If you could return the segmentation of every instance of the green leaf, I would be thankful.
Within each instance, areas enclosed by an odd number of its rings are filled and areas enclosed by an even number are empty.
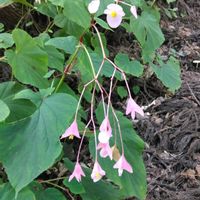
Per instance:
[[[57,9],[56,6],[48,2],[43,2],[39,4],[37,4],[36,10],[44,15],[48,16],[49,17],[53,18],[55,17],[57,13]]]
[[[123,70],[124,70],[125,73],[130,74],[137,77],[140,77],[143,73],[144,68],[139,61],[136,60],[130,61],[128,55],[126,54],[118,53],[115,58],[115,63]]]
[[[118,176],[117,170],[113,169],[114,162],[107,158],[103,158],[99,157],[98,159],[106,173],[107,178],[114,182],[115,184],[119,186],[121,195],[123,196],[122,200],[123,199],[134,196],[141,200],[145,199],[146,195],[147,188],[146,179],[146,174],[142,155],[144,147],[144,143],[140,137],[136,133],[133,128],[132,122],[125,117],[123,115],[120,111],[115,114],[117,114],[121,128],[126,160],[132,165],[133,169],[133,173],[131,174],[125,171],[121,177]],[[97,119],[100,125],[104,117],[102,106],[99,106],[96,112]],[[90,143],[90,151],[93,156],[95,151],[94,146],[94,140],[95,139],[91,138]],[[120,138],[117,130],[117,147],[120,148]],[[114,127],[113,117],[111,114],[110,118],[111,126]],[[111,146],[114,145],[114,135],[111,140]]]
[[[27,188],[24,189],[20,192],[19,193],[16,199],[15,196],[15,191],[11,186],[9,183],[4,183],[6,184],[0,185],[0,190],[1,200],[36,200],[35,197],[35,196],[32,191]]]
[[[137,39],[140,43],[142,48],[143,53],[143,57],[147,57],[155,51],[164,41],[164,36],[159,26],[159,22],[157,18],[151,12],[143,11],[140,17],[139,16],[137,20],[133,17],[130,18],[130,31],[132,31],[135,35]]]
[[[77,24],[85,29],[89,28],[90,26],[90,22],[91,20],[90,15],[85,5],[84,1],[80,0],[73,1],[69,0],[66,0],[64,4],[64,10],[63,12],[64,14],[68,19],[69,20],[76,24]]]
[[[62,32],[63,30],[65,36],[67,32],[68,35],[72,35],[79,39],[82,34],[83,34],[84,30],[84,28],[78,25],[71,21],[65,16],[62,14],[58,14],[54,19],[54,21],[55,25],[61,28],[63,28]]]
[[[87,83],[89,81],[93,79],[93,74],[90,62],[89,61],[88,57],[85,51],[83,50],[81,50],[78,57],[76,66],[80,72],[81,74],[81,78],[83,83]]]
[[[74,53],[74,52],[76,48],[76,46],[78,43],[77,39],[73,36],[69,36],[67,37],[60,37],[52,38],[45,43],[45,45],[50,45],[56,47],[58,49],[64,50],[66,54],[67,53],[70,54]]]
[[[40,191],[36,193],[36,199],[39,200],[66,200],[65,196],[58,190],[54,188],[48,188],[48,189]]]
[[[11,66],[13,71],[13,73],[17,79],[23,83],[32,85],[41,88],[46,88],[48,85],[48,81],[43,78],[43,76],[47,73],[48,69],[47,67],[48,61],[48,57],[46,53],[47,52],[42,51],[34,40],[33,38],[24,31],[19,29],[15,29],[12,34],[13,36],[14,41],[16,45],[16,49],[15,51],[11,50],[6,50],[5,54],[8,60],[8,62]]]
[[[92,170],[87,168],[83,168],[83,169],[85,173],[86,177],[83,177],[81,183],[76,183],[80,185],[77,190],[74,186],[75,184],[72,180],[72,182],[67,181],[69,180],[64,180],[64,182],[63,182],[70,190],[75,192],[76,194],[80,194],[83,200],[105,200],[105,196],[106,198],[106,200],[117,200],[121,199],[118,191],[111,183],[105,182],[102,180],[99,181],[95,183],[92,180],[90,176],[92,171]],[[73,166],[72,162],[68,159],[64,159],[65,164],[67,168],[71,171],[73,171]]]
[[[39,108],[31,117],[24,120],[18,121],[20,122],[0,126],[0,159],[2,162],[8,176],[8,178],[11,184],[15,189],[17,193],[18,192],[32,181],[39,175],[44,171],[53,165],[56,159],[61,153],[62,147],[59,141],[59,137],[63,132],[68,125],[74,115],[77,102],[74,98],[68,95],[59,93],[61,94],[56,94],[44,99]]]
[[[151,63],[150,65],[153,70],[154,71],[156,75],[169,90],[173,92],[181,87],[181,74],[180,65],[178,61],[173,57],[170,57],[168,61],[165,63],[163,63],[160,59],[159,64],[159,66],[154,65],[156,64]]]
[[[0,36],[0,49],[3,48],[5,49],[11,47],[14,43],[13,38],[12,40],[12,35],[8,33],[1,33]]]
[[[14,99],[14,97],[16,94],[17,93],[23,89],[23,87],[18,84],[14,82],[5,82],[0,84],[0,100],[4,101],[8,107],[10,111],[10,113],[8,117],[6,118],[6,122],[11,122],[23,119],[29,116],[34,112],[36,108],[34,104],[31,101],[23,99],[18,100]]]
[[[102,27],[107,30],[113,31],[108,25],[105,21],[99,18],[95,18],[95,19],[97,23],[98,24]]]
[[[124,98],[127,97],[128,93],[127,91],[124,87],[120,86],[118,87],[117,88],[117,93],[119,94],[120,98]]]
[[[9,107],[7,105],[4,101],[0,100],[0,122],[4,121],[9,115],[10,113]]]
[[[48,55],[48,66],[51,68],[59,70],[61,72],[63,72],[64,64],[64,57],[63,53],[59,52],[54,46],[47,46],[46,45],[45,50]]]
[[[54,5],[64,7],[64,4],[65,0],[48,0]]]

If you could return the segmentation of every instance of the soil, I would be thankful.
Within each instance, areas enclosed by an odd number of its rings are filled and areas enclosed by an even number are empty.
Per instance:
[[[200,1],[183,1],[179,0],[174,6],[178,6],[179,14],[186,13],[186,17],[180,17],[170,20],[163,15],[161,25],[167,40],[159,51],[163,56],[169,56],[171,49],[175,49],[177,58],[181,61],[182,77],[183,82],[180,90],[174,96],[168,95],[163,96],[155,95],[155,85],[148,81],[149,86],[147,93],[153,95],[155,105],[150,107],[145,111],[151,113],[148,117],[140,122],[137,126],[138,131],[146,143],[147,148],[145,149],[144,158],[147,171],[148,183],[148,191],[147,200],[200,200],[200,67],[192,61],[196,60],[200,60],[200,25],[197,19],[200,17]],[[161,7],[164,5],[159,1]],[[153,90],[150,89],[153,84]],[[161,90],[159,86],[158,91]]]
[[[177,17],[171,19],[166,16],[163,10],[169,6],[161,0],[156,3],[162,11],[161,27],[165,35],[166,40],[163,46],[159,49],[159,53],[164,57],[168,58],[171,54],[175,55],[180,61],[181,65],[183,82],[181,87],[176,94],[167,93],[166,90],[158,80],[153,76],[139,80],[131,79],[129,83],[139,85],[142,89],[139,99],[143,105],[150,105],[151,101],[154,103],[145,110],[147,116],[136,124],[138,132],[147,144],[144,153],[144,158],[147,171],[148,191],[147,200],[200,200],[200,64],[193,63],[194,60],[200,60],[200,0],[178,0],[171,6],[178,8]],[[119,30],[121,36],[117,33],[115,38],[111,37],[107,34],[108,39],[113,38],[109,42],[108,48],[112,51],[111,58],[118,52],[127,52],[133,57],[138,57],[136,49],[140,48],[132,40],[132,36],[124,33],[123,30]],[[8,80],[10,76],[9,68],[0,66],[0,82]],[[9,20],[9,27],[12,27]]]

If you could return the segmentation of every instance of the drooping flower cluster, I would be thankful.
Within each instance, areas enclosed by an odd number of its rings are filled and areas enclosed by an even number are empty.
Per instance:
[[[134,173],[131,164],[127,160],[125,156],[124,148],[123,143],[123,135],[120,127],[120,123],[118,118],[112,105],[111,99],[113,88],[113,81],[116,71],[120,72],[125,82],[129,97],[127,101],[126,111],[125,114],[127,115],[131,114],[132,119],[135,119],[137,113],[144,117],[144,113],[142,109],[133,99],[131,95],[130,89],[124,71],[106,56],[101,36],[95,24],[92,25],[97,34],[102,52],[103,57],[97,73],[94,69],[93,63],[89,53],[85,45],[80,41],[80,45],[86,53],[91,66],[93,72],[94,78],[84,85],[84,87],[79,99],[76,111],[74,120],[67,130],[62,134],[61,139],[65,138],[72,139],[75,137],[81,139],[79,147],[75,166],[73,171],[69,178],[69,182],[70,181],[75,178],[79,182],[81,181],[81,177],[85,175],[80,163],[79,158],[81,149],[85,135],[90,124],[93,128],[95,147],[95,153],[93,169],[91,175],[92,180],[95,182],[99,181],[106,173],[102,168],[98,161],[98,152],[101,158],[109,157],[110,159],[115,161],[113,168],[118,170],[118,175],[122,176],[124,170],[130,173]],[[94,84],[91,101],[91,107],[90,111],[91,115],[89,121],[85,127],[85,128],[81,138],[78,128],[77,119],[78,112],[85,90],[90,84]],[[137,11],[135,7],[123,2],[118,0],[116,3],[109,4],[104,12],[107,16],[107,21],[110,27],[115,28],[121,24],[123,16],[125,16],[123,9],[118,3],[122,3],[126,5],[130,6],[131,13],[137,18]],[[96,87],[98,87],[101,94],[103,108],[104,114],[104,118],[99,128],[99,132],[97,135],[96,127],[93,115],[94,115],[94,106]],[[107,61],[113,66],[114,70],[110,80],[110,88],[108,95],[105,89],[98,80],[98,77],[104,65],[105,61]],[[121,151],[116,147],[118,146],[116,138],[117,138],[117,132],[115,126],[115,134],[113,134],[112,128],[109,117],[111,110],[113,115],[114,120],[117,124],[118,131],[120,140]],[[92,0],[88,6],[88,10],[92,15],[96,13],[100,6],[100,0]],[[104,96],[106,92],[108,98],[107,107],[105,105],[105,100]],[[114,146],[110,146],[112,136],[115,140]]]
[[[108,5],[104,12],[107,16],[106,18],[107,22],[111,28],[116,28],[121,24],[122,20],[125,15],[125,12],[124,12],[122,7],[118,4],[120,3],[130,7],[130,11],[135,18],[138,19],[137,10],[136,6],[132,5],[129,4],[123,1],[117,0],[114,1],[117,3],[112,3]],[[88,11],[92,14],[95,14],[98,10],[100,6],[100,0],[93,0],[89,3],[88,7]]]

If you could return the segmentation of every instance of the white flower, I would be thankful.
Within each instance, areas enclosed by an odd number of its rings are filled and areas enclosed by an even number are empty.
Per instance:
[[[100,0],[93,0],[89,3],[88,8],[88,12],[89,10],[90,14],[94,14],[98,11],[100,4]]]

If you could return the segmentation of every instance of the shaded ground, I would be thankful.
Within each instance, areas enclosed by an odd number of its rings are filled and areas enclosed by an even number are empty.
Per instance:
[[[180,12],[187,13],[187,16],[173,20],[163,18],[162,22],[162,26],[167,40],[160,50],[161,54],[167,56],[172,48],[176,50],[176,56],[180,59],[182,68],[182,75],[183,83],[181,88],[176,95],[169,98],[163,97],[157,98],[154,105],[147,110],[150,114],[149,118],[142,121],[138,126],[138,130],[146,142],[148,147],[145,151],[144,156],[148,177],[148,193],[147,200],[200,200],[200,72],[200,67],[193,63],[194,60],[200,60],[200,25],[198,20],[200,16],[200,1],[178,1],[177,4]],[[149,86],[148,93],[155,94],[155,90],[151,90]],[[152,85],[150,82],[147,83]]]

